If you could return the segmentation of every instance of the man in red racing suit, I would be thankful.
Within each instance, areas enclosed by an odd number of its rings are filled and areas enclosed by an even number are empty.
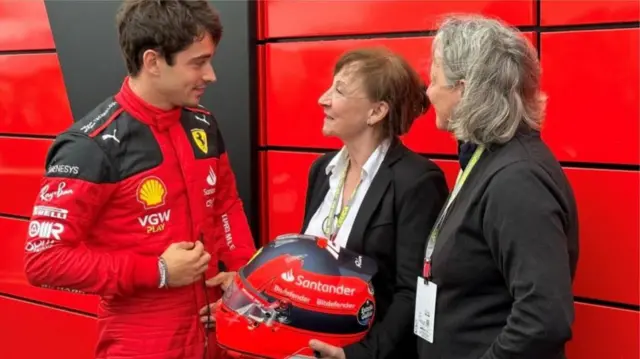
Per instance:
[[[201,321],[201,311],[221,297],[220,287],[205,286],[205,278],[217,277],[219,260],[231,272],[245,264],[256,250],[237,190],[222,136],[214,115],[197,105],[204,85],[216,79],[210,63],[216,42],[209,31],[173,56],[173,62],[161,63],[161,58],[150,49],[141,57],[132,56],[127,64],[132,75],[125,80],[119,93],[109,98],[57,137],[46,158],[46,171],[34,207],[25,248],[25,270],[30,283],[39,286],[99,295],[98,322],[99,334],[95,358],[182,359],[218,358],[222,356],[215,344],[215,336]],[[189,20],[202,19],[204,29],[210,28],[213,15],[206,1],[162,2],[134,0],[137,6],[126,11],[145,9],[154,16],[139,19],[159,19],[166,11],[194,13]],[[205,58],[195,77],[192,58]],[[178,31],[165,23],[153,31]],[[155,65],[164,77],[154,77]],[[197,86],[188,87],[182,86],[191,81]],[[137,68],[131,64],[140,59]]]

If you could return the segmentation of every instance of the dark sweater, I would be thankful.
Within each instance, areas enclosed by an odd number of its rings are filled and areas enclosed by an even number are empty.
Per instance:
[[[564,345],[571,337],[571,327],[574,317],[572,284],[578,257],[578,217],[573,193],[560,165],[543,142],[538,133],[519,134],[505,145],[493,146],[486,150],[470,174],[453,204],[438,237],[432,259],[432,278],[438,287],[433,345],[419,338],[420,359],[549,359],[564,358]]]

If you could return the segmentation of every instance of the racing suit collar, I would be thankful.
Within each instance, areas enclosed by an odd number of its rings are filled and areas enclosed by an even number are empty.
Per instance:
[[[138,120],[146,124],[157,128],[162,131],[167,129],[172,125],[179,121],[181,113],[181,108],[177,108],[170,110],[164,110],[156,107],[146,102],[132,91],[129,85],[129,77],[127,76],[124,80],[120,90],[115,97],[116,101],[129,113]]]

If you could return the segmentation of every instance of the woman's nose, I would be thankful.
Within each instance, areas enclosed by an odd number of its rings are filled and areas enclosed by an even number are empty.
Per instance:
[[[431,85],[430,83],[426,90],[426,94],[430,102],[433,104],[433,89]]]
[[[328,96],[328,91],[326,91],[319,97],[318,102],[318,104],[323,107],[327,107],[330,106],[330,96]]]

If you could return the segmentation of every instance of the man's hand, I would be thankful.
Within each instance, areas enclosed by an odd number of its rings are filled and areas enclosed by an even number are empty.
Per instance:
[[[164,260],[167,266],[168,287],[178,287],[188,285],[198,280],[206,270],[211,257],[209,253],[205,252],[201,241],[194,242],[196,243],[186,242],[172,243],[161,256]]]
[[[213,329],[215,326],[215,313],[221,302],[219,299],[217,302],[209,304],[201,308],[200,313],[199,311],[200,317],[200,321],[204,324],[205,328],[209,329]]]
[[[206,287],[213,287],[220,286],[223,291],[226,291],[233,281],[233,280],[237,272],[220,272],[215,276],[206,281]]]
[[[208,330],[214,328],[215,324],[215,312],[221,303],[221,299],[216,302],[205,306],[200,309],[200,320]],[[232,282],[236,273],[237,272],[220,272],[215,276],[207,280],[205,285],[208,287],[215,287],[220,286],[223,291],[226,291],[229,286]]]
[[[343,349],[314,339],[309,342],[309,346],[315,351],[319,352],[320,354],[319,358],[324,359],[346,359],[346,357]]]

